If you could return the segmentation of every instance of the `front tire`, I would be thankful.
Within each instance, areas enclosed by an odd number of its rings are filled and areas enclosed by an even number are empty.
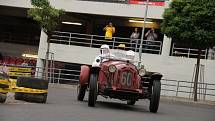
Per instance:
[[[87,87],[88,86],[81,86],[80,83],[77,87],[77,94],[78,92],[77,99],[79,101],[83,101],[83,99],[84,99]]]
[[[160,80],[154,80],[152,88],[152,96],[151,94],[150,104],[149,108],[150,112],[156,113],[158,109],[159,105],[160,98],[161,84]]]
[[[89,90],[88,105],[90,107],[94,107],[95,106],[98,93],[98,78],[97,74],[91,74],[90,79],[89,86]]]

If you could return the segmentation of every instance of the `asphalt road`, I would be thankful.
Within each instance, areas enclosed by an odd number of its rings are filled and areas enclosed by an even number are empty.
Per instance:
[[[73,87],[67,88],[69,87],[50,87],[49,91],[48,100],[46,104],[40,104],[28,103],[20,101],[13,100],[11,94],[5,104],[0,104],[0,121],[215,121],[215,106],[199,105],[194,105],[186,104],[178,102],[167,101],[161,101],[158,113],[154,114],[149,112],[148,108],[149,102],[145,100],[138,101],[135,106],[129,106],[125,104],[127,103],[122,101],[116,100],[106,99],[99,97],[97,102],[96,107],[92,108],[93,107],[88,107],[87,102],[87,97],[84,102],[78,102],[76,99],[76,89]]]

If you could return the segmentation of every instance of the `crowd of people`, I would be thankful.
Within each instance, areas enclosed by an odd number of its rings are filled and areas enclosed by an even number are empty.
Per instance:
[[[6,64],[4,65],[19,66],[36,66],[36,60],[34,59],[27,59],[19,57],[6,56],[2,56],[0,59],[0,65]]]

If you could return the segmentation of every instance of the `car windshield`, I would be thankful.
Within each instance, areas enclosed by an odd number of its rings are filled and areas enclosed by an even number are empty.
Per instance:
[[[108,59],[115,60],[125,61],[129,60],[126,58],[126,56],[125,52],[116,52],[112,53],[112,55],[104,58]]]

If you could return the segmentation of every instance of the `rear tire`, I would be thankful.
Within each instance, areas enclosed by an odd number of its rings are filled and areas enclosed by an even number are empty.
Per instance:
[[[80,83],[77,87],[77,94],[78,92],[77,97],[78,102],[79,101],[83,101],[83,99],[84,99],[87,87],[88,86],[81,86]]]
[[[135,105],[136,101],[137,100],[127,100],[127,104],[130,105]]]
[[[152,96],[151,94],[150,104],[149,108],[150,112],[156,113],[158,109],[159,105],[160,98],[161,84],[160,80],[154,80],[152,88]]]
[[[0,93],[0,103],[5,103],[5,102],[7,98],[7,93]]]
[[[94,107],[96,103],[98,92],[98,78],[97,74],[91,74],[90,79],[89,86],[89,90],[88,105],[90,107]]]

